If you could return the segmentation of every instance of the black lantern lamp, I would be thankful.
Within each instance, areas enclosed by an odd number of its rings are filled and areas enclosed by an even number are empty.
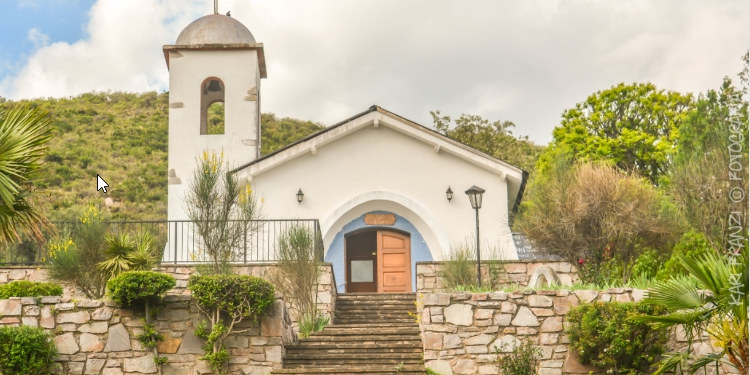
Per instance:
[[[478,211],[481,207],[482,203],[482,197],[485,190],[476,186],[473,186],[465,192],[469,197],[472,208],[475,209],[476,223],[476,230],[477,238],[476,236],[477,266],[477,275],[478,287],[481,287],[481,271],[480,248],[479,221],[478,215]]]
[[[298,203],[299,203],[300,205],[303,200],[304,194],[301,190],[301,188],[300,188],[297,193],[296,195]]]
[[[453,192],[449,185],[449,187],[446,192],[447,199],[449,202],[451,201],[453,196]]]

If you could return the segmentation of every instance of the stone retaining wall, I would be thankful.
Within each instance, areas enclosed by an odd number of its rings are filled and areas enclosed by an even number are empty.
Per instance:
[[[99,374],[103,375],[142,374],[153,374],[157,372],[151,350],[143,347],[136,337],[142,332],[144,312],[140,310],[123,309],[111,301],[83,300],[77,301],[69,298],[53,297],[40,298],[12,298],[0,301],[1,326],[39,326],[53,333],[59,353],[51,369],[54,374]],[[230,353],[230,373],[238,375],[266,375],[273,368],[280,368],[286,345],[297,342],[297,337],[292,329],[291,320],[282,300],[278,298],[271,309],[254,324],[249,321],[239,322],[238,329],[252,328],[246,332],[230,336],[225,342]],[[160,355],[169,358],[164,370],[165,375],[210,373],[205,362],[200,360],[203,342],[192,333],[201,319],[196,307],[192,305],[190,296],[171,295],[166,297],[153,322],[157,329],[165,338],[158,347]]]
[[[495,286],[499,287],[510,286],[528,286],[535,274],[546,275],[545,270],[539,268],[546,267],[553,271],[559,279],[558,283],[562,285],[571,285],[578,281],[577,267],[567,262],[557,261],[504,261],[502,265],[505,271],[499,274],[498,280],[495,280]],[[432,293],[440,292],[444,291],[443,283],[440,274],[443,267],[443,262],[435,261],[429,262],[417,262],[417,292]],[[484,283],[488,283],[490,275],[488,264],[482,264],[481,269],[483,277]],[[541,281],[539,278],[533,281]]]
[[[318,309],[319,313],[328,317],[330,322],[333,322],[336,298],[337,294],[336,283],[331,263],[325,263],[323,268],[318,287]],[[50,281],[46,269],[41,267],[6,266],[0,268],[0,284],[18,280],[41,281]],[[154,270],[172,275],[176,280],[176,288],[169,291],[167,295],[184,295],[189,296],[190,292],[187,288],[188,280],[195,271],[195,267],[190,265],[168,265],[164,264]],[[234,266],[234,273],[242,275],[250,275],[267,279],[269,275],[275,268],[275,263],[257,263],[238,265]],[[64,285],[64,297],[84,299],[86,297],[70,285]],[[287,308],[293,311],[294,307],[292,303],[287,303]],[[296,331],[296,320],[293,320],[293,325]]]
[[[591,290],[573,291],[518,291],[511,293],[425,293],[419,295],[419,303],[422,308],[421,323],[424,351],[424,358],[426,366],[443,375],[464,374],[498,374],[498,368],[493,364],[497,356],[494,347],[501,348],[503,343],[511,346],[526,338],[531,339],[543,351],[538,370],[539,375],[586,374],[590,371],[601,372],[597,368],[579,364],[575,351],[569,352],[569,341],[565,331],[565,315],[571,308],[583,303],[598,301],[607,302],[612,301],[623,302],[640,301],[644,296],[646,291],[618,288],[601,292]],[[677,332],[668,345],[671,350],[686,347],[684,334]],[[706,341],[695,345],[695,351],[704,353],[716,350]]]

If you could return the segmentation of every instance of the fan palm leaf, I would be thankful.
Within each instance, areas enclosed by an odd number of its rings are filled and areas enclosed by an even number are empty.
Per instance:
[[[128,234],[125,233],[117,235],[111,236],[106,239],[108,245],[105,251],[105,260],[99,263],[98,266],[101,270],[108,272],[109,276],[113,277],[131,269],[131,264],[129,257],[136,247],[134,242]]]
[[[51,136],[49,124],[50,120],[45,112],[27,105],[18,105],[7,111],[0,108],[0,242],[7,242],[20,240],[21,235],[30,235],[43,242],[42,229],[50,226],[46,218],[32,205],[33,193],[33,181],[42,165],[46,144]]]

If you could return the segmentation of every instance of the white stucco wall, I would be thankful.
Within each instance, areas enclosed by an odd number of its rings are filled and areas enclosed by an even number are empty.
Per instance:
[[[479,211],[481,240],[504,246],[515,256],[508,220],[507,182],[497,173],[476,165],[445,151],[436,152],[434,146],[381,124],[378,128],[371,125],[364,126],[336,140],[316,148],[315,153],[308,152],[252,176],[251,183],[255,192],[264,198],[264,212],[267,218],[320,219],[326,249],[343,225],[364,213],[381,210],[395,213],[409,220],[419,231],[427,243],[434,259],[441,259],[450,246],[475,237],[475,214],[464,191],[474,185],[485,189],[483,206]],[[303,202],[298,205],[295,194],[300,187],[305,194]],[[453,200],[448,202],[445,192],[449,185],[454,192]],[[247,178],[250,173],[243,170],[238,175]]]
[[[178,54],[170,53],[170,95],[168,168],[174,170],[181,183],[168,185],[168,220],[186,220],[183,201],[189,180],[196,163],[196,157],[204,150],[219,152],[224,151],[225,160],[232,166],[236,167],[256,159],[258,152],[257,128],[259,119],[259,102],[246,100],[249,90],[256,86],[260,94],[260,78],[257,51],[251,50],[207,51],[193,50],[181,50]],[[219,77],[225,85],[225,135],[200,135],[200,112],[201,84],[207,77]]]

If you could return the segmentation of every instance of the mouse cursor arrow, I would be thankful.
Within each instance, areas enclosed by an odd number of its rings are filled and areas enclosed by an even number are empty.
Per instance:
[[[101,190],[105,193],[107,193],[107,189],[105,189],[109,186],[97,173],[97,191]]]

